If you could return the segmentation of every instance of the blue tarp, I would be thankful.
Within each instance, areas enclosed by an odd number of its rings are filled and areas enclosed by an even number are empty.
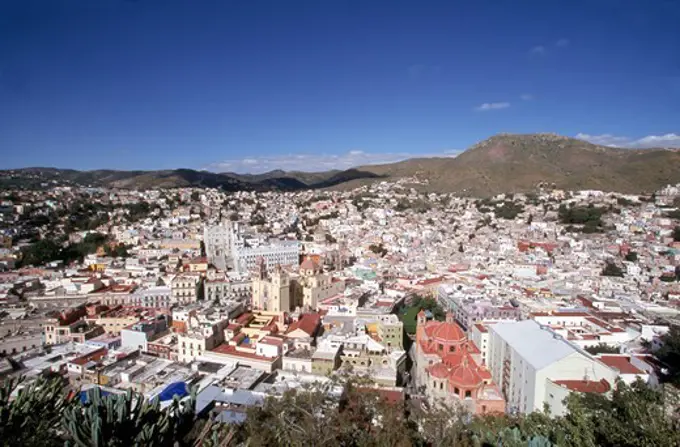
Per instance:
[[[88,394],[87,394],[89,390],[85,391],[81,391],[79,394],[79,397],[82,404],[84,404],[88,402],[89,401]],[[104,397],[112,393],[109,392],[101,389],[100,388],[100,393],[102,397]]]
[[[176,382],[167,386],[157,397],[161,402],[169,400],[172,400],[175,395],[181,398],[189,394],[188,388],[185,382]]]

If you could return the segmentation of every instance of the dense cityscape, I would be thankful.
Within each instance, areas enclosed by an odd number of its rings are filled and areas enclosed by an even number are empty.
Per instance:
[[[589,0],[456,1],[446,0],[0,0],[0,447],[680,447],[680,0],[647,1]]]
[[[69,186],[4,191],[1,206],[3,247],[0,253],[0,348],[2,371],[12,396],[55,379],[59,392],[87,407],[92,399],[131,398],[158,403],[161,412],[180,404],[192,406],[193,416],[234,441],[234,427],[245,427],[254,413],[303,393],[320,393],[338,406],[353,387],[397,407],[439,416],[443,408],[458,411],[457,419],[540,414],[550,418],[566,417],[571,395],[609,397],[624,385],[663,391],[669,434],[677,420],[673,400],[678,382],[678,316],[680,312],[680,185],[666,187],[649,196],[537,188],[535,192],[476,199],[417,191],[424,181],[414,177],[391,182],[381,181],[348,191],[258,192],[225,193],[217,189],[178,188],[141,191]],[[83,436],[67,428],[65,439]]]

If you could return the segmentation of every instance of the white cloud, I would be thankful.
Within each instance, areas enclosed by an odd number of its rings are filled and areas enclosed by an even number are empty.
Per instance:
[[[296,154],[256,157],[237,160],[226,160],[210,164],[202,169],[216,172],[261,173],[277,169],[292,171],[306,171],[310,172],[334,169],[342,170],[361,165],[388,163],[399,161],[409,158],[415,155],[407,153],[369,153],[358,150],[352,150],[340,155],[332,154]]]
[[[307,153],[256,157],[237,160],[226,160],[209,164],[201,169],[216,172],[262,173],[278,169],[289,171],[304,171],[308,172],[323,171],[334,169],[343,170],[358,166],[376,164],[391,163],[415,157],[454,157],[463,151],[455,149],[446,149],[424,154],[417,154],[404,152],[382,153],[373,153],[360,150],[352,150],[342,154],[313,154]]]
[[[612,134],[591,135],[582,133],[578,133],[575,137],[596,144],[613,147],[632,148],[680,148],[680,135],[674,133],[670,133],[662,135],[650,135],[637,139],[633,139],[628,137],[611,135]]]
[[[486,111],[503,109],[511,107],[509,102],[495,102],[493,103],[484,103],[476,107],[475,110],[480,111]]]
[[[669,133],[667,134],[658,136],[654,135],[647,136],[635,141],[634,144],[638,147],[667,147],[680,148],[680,135],[673,133]]]
[[[577,133],[576,138],[588,141],[595,144],[614,147],[621,146],[629,142],[631,140],[626,137],[621,137],[608,134],[595,135],[591,135],[582,133]]]
[[[570,43],[569,39],[564,38],[557,40],[556,45],[558,47],[566,47],[570,45]]]
[[[545,54],[546,50],[544,46],[542,45],[538,45],[533,47],[530,49],[530,54],[537,55],[541,55]]]
[[[520,99],[524,101],[530,101],[534,99],[533,95],[529,94],[522,94],[521,96],[520,94]]]

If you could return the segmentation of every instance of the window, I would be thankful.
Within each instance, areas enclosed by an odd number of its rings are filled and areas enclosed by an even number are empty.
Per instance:
[[[465,393],[465,397],[467,398],[471,397],[471,392],[470,390],[466,390]]]
[[[438,347],[439,351],[442,351],[443,349],[443,344],[439,344]]]
[[[455,352],[455,346],[449,346],[449,352]]]
[[[454,393],[458,395],[460,392],[460,391],[456,386],[454,389]]]

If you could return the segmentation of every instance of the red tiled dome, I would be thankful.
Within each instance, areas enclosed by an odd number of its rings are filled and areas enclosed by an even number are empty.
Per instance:
[[[314,262],[311,258],[306,258],[300,266],[301,271],[302,270],[316,270],[317,268],[316,264]]]
[[[463,354],[459,352],[457,353],[449,354],[443,357],[442,360],[443,363],[450,367],[455,367],[459,365],[463,360]]]
[[[472,388],[482,384],[483,380],[477,372],[477,366],[465,356],[460,364],[452,369],[448,376],[449,381],[452,385],[464,388]]]
[[[434,338],[438,341],[449,342],[464,341],[466,338],[466,336],[462,329],[455,323],[446,322],[442,322],[432,333],[433,338]]]
[[[449,368],[444,364],[442,363],[437,363],[429,368],[429,372],[432,376],[437,378],[442,379],[448,376],[449,372]]]

